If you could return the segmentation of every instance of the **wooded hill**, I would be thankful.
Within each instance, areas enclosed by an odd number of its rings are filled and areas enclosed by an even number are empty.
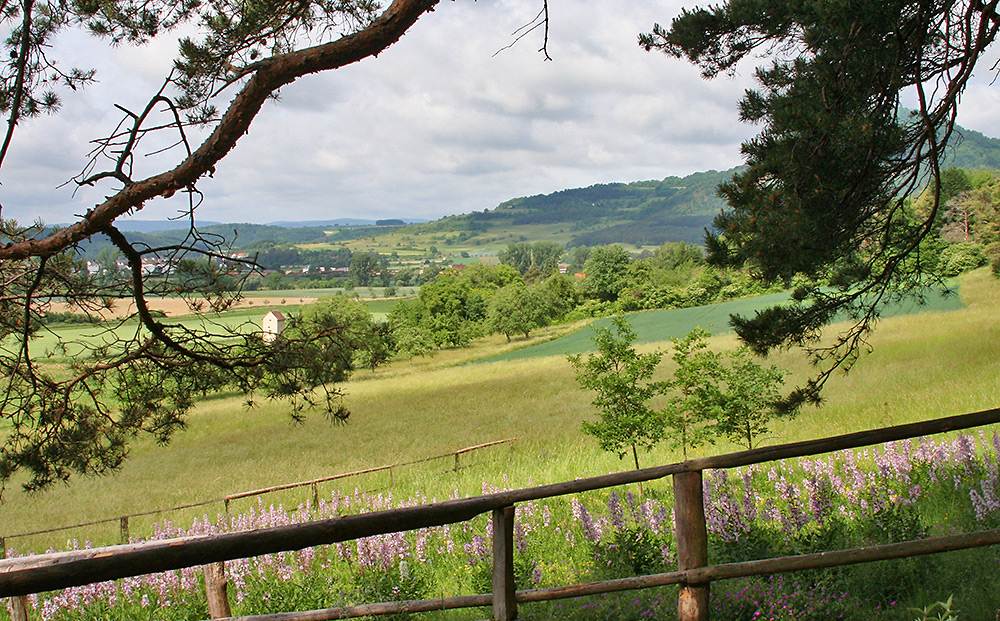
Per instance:
[[[700,243],[713,218],[725,206],[716,191],[717,186],[732,176],[733,170],[719,172],[714,170],[681,177],[668,177],[662,180],[604,184],[509,200],[492,209],[437,221],[439,225],[462,224],[467,230],[484,231],[488,229],[560,224],[571,227],[567,246],[589,246],[619,243],[638,245],[658,245],[668,241]]]

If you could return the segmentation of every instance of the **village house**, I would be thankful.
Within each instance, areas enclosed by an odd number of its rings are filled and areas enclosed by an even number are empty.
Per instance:
[[[270,311],[264,317],[262,321],[262,338],[266,343],[270,343],[274,342],[284,329],[286,320],[283,314],[279,311]]]

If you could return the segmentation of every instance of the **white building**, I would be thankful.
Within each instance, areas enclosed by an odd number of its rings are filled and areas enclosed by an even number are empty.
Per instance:
[[[281,333],[285,327],[286,320],[283,314],[279,311],[271,311],[264,316],[262,323],[262,337],[265,342],[270,343],[274,341]]]

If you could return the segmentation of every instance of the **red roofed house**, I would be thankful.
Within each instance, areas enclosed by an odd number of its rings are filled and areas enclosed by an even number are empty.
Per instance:
[[[285,328],[285,316],[279,311],[271,311],[264,316],[262,323],[263,334],[262,337],[265,342],[270,343],[274,341],[277,337]]]

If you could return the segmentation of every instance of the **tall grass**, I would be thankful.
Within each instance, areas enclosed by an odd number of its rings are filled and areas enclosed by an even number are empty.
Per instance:
[[[352,416],[347,425],[336,426],[317,414],[297,426],[281,403],[262,403],[250,410],[236,397],[219,396],[202,401],[192,414],[187,429],[165,448],[144,440],[137,443],[120,473],[102,478],[75,478],[68,484],[37,495],[25,495],[13,485],[0,508],[0,533],[20,532],[177,505],[240,491],[426,457],[497,439],[518,437],[514,451],[454,474],[443,474],[440,465],[414,469],[397,477],[398,494],[419,490],[429,497],[480,493],[482,481],[501,483],[505,475],[509,487],[548,483],[628,468],[628,463],[600,451],[595,442],[580,432],[580,422],[593,414],[589,395],[578,389],[570,366],[562,356],[464,366],[458,363],[484,354],[473,350],[448,350],[436,358],[397,362],[373,374],[362,370],[345,387]],[[983,271],[967,276],[961,289],[966,309],[891,318],[881,323],[872,339],[873,352],[862,357],[851,374],[832,378],[827,387],[823,407],[804,410],[797,419],[774,425],[769,443],[795,441],[993,407],[998,403],[997,371],[1000,353],[1000,284]],[[778,353],[772,362],[793,371],[790,382],[802,382],[813,370],[799,351]],[[662,445],[640,459],[643,466],[676,461],[680,455]],[[10,541],[9,545],[37,549],[66,542],[66,534],[29,541]],[[715,336],[712,346],[724,349],[736,346],[735,336]],[[722,442],[694,454],[727,452],[739,448]],[[347,488],[373,489],[385,483],[347,481]],[[195,509],[186,517],[172,518],[178,523],[219,509]],[[493,354],[504,346],[500,337],[482,345]],[[666,349],[668,343],[641,345],[644,350]],[[71,536],[96,540],[105,535],[84,533]],[[671,372],[666,360],[661,373]]]

